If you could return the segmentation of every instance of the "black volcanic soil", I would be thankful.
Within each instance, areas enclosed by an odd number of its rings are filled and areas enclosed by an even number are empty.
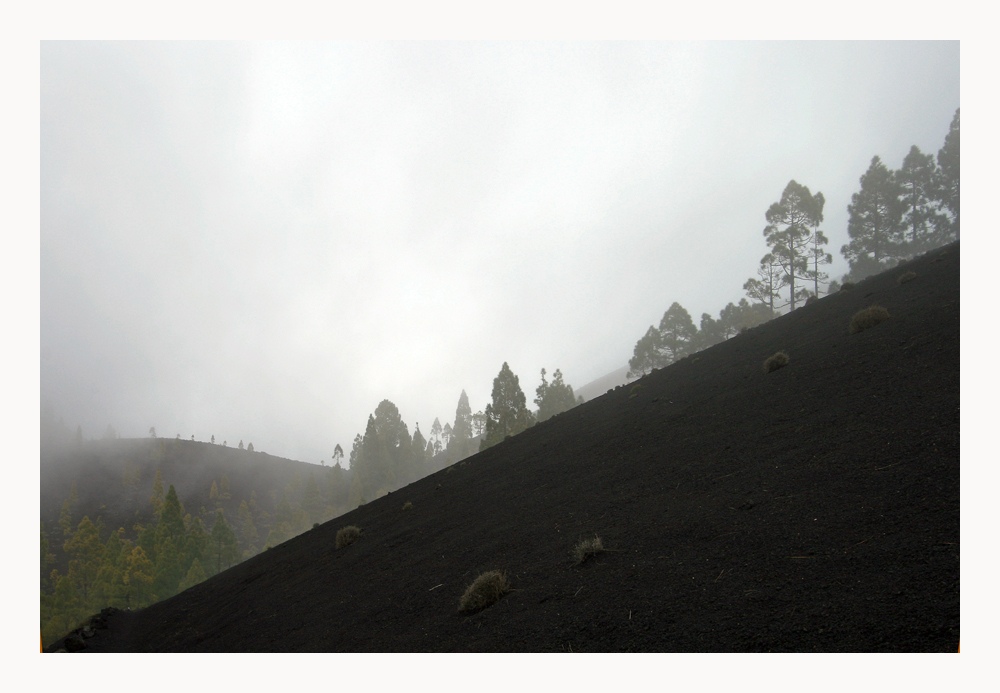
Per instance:
[[[266,552],[164,602],[133,613],[115,612],[83,651],[768,651],[957,651],[959,636],[959,249],[956,243],[727,341],[548,421],[448,470],[441,471]],[[480,571],[506,570],[514,589],[497,603],[471,617],[457,612],[458,598]],[[892,319],[857,335],[847,334],[851,315],[874,302],[887,308]],[[599,534],[607,551],[574,568],[569,553],[578,539]],[[349,523],[364,529],[359,542],[336,551],[335,533]],[[763,360],[781,349],[791,356],[790,365],[767,375]],[[895,280],[908,269],[919,276],[900,286]]]

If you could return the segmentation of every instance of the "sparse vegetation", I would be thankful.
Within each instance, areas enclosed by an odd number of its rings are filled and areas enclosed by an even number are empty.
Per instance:
[[[572,552],[575,564],[579,565],[583,563],[593,556],[604,551],[603,545],[601,539],[596,535],[591,539],[582,539],[577,543]]]
[[[789,356],[784,350],[776,353],[764,361],[763,367],[765,372],[769,373],[785,366],[789,363]]]
[[[874,304],[856,313],[852,318],[850,322],[849,332],[853,335],[875,326],[884,321],[890,318],[888,311],[882,307]]]
[[[411,510],[413,507],[412,502],[408,501],[402,506],[402,510],[406,511],[407,510]]]
[[[488,571],[481,574],[473,581],[459,600],[459,611],[470,614],[477,612],[495,603],[505,594],[510,591],[509,583],[505,574],[499,571]]]
[[[361,530],[357,527],[352,525],[350,526],[346,526],[339,530],[336,536],[336,548],[339,549],[354,543],[361,535]]]
[[[852,282],[847,281],[843,283],[840,288],[840,291],[847,291],[851,290],[855,288],[855,284]]]
[[[910,281],[917,277],[916,273],[912,271],[909,271],[899,276],[897,280],[897,284],[901,285]]]
[[[643,388],[643,385],[640,383],[636,383],[638,384],[633,385],[630,391],[630,398],[637,396]]]
[[[819,300],[817,296],[815,294],[811,294],[806,300],[805,305],[809,305]]]

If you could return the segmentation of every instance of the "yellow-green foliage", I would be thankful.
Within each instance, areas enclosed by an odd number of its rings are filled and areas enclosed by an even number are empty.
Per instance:
[[[849,328],[850,334],[856,334],[875,326],[884,321],[890,318],[888,311],[882,307],[874,304],[858,312],[852,317]]]
[[[910,281],[917,277],[916,273],[912,271],[908,271],[897,278],[897,283],[901,285]]]
[[[495,603],[505,594],[510,591],[510,587],[506,575],[499,571],[488,571],[479,575],[467,589],[460,599],[459,604],[459,611],[465,613],[473,613],[481,610]]]
[[[572,552],[574,560],[577,565],[581,564],[593,556],[604,551],[603,545],[601,539],[596,535],[591,539],[583,539],[577,543]]]
[[[405,510],[409,510],[413,508],[412,502],[408,501],[406,502],[405,502],[402,508],[405,512]]]
[[[346,526],[338,531],[336,538],[336,548],[339,549],[349,545],[355,542],[360,537],[361,531],[357,526]]]
[[[790,359],[787,353],[783,351],[776,353],[767,359],[765,361],[763,365],[765,372],[769,373],[787,365]]]

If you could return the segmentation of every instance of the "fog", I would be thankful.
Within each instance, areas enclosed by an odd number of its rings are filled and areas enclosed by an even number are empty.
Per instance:
[[[896,169],[912,145],[936,155],[959,103],[959,42],[555,43],[41,43],[40,395],[68,425],[98,439],[109,423],[124,437],[145,436],[152,425],[160,436],[251,443],[259,451],[314,463],[329,459],[338,442],[346,451],[381,399],[393,401],[411,430],[452,421],[463,388],[475,412],[484,409],[501,363],[508,362],[531,403],[541,367],[578,387],[626,364],[636,342],[675,300],[696,320],[744,297],[742,287],[766,252],[764,214],[791,178],[824,195],[832,279],[848,271],[839,248],[847,242],[847,206],[874,154]]]

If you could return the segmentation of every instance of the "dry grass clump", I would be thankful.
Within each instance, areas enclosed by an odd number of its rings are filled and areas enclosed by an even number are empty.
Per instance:
[[[593,556],[604,551],[603,545],[601,539],[596,535],[591,539],[582,539],[577,543],[572,552],[573,557],[576,565],[580,565]]]
[[[402,510],[406,511],[412,509],[413,506],[411,501],[406,501],[402,507]]]
[[[897,282],[900,285],[909,282],[917,277],[916,273],[912,271],[908,271],[898,277]]]
[[[763,366],[765,372],[769,373],[787,365],[789,362],[789,356],[785,351],[780,351],[765,360]]]
[[[888,311],[882,307],[874,304],[860,311],[855,314],[850,321],[849,332],[853,335],[870,328],[890,318]]]
[[[495,603],[505,594],[510,591],[510,587],[506,575],[499,571],[488,571],[479,575],[471,584],[459,600],[459,611],[465,613],[475,613]]]
[[[339,530],[336,536],[336,548],[339,549],[354,543],[361,535],[361,531],[358,527],[351,525],[353,526],[346,526]]]

